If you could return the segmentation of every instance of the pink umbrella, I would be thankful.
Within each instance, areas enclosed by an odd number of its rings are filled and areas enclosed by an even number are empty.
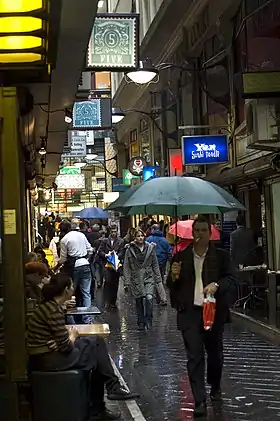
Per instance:
[[[187,220],[183,221],[179,221],[175,224],[172,225],[169,230],[169,234],[176,236],[177,235],[178,237],[186,239],[191,240],[193,239],[192,232],[192,226],[194,221],[192,220]],[[215,241],[221,240],[220,239],[220,231],[213,225],[211,225],[211,235],[210,240]]]

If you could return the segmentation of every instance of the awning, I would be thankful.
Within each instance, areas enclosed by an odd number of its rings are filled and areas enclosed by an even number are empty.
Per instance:
[[[211,181],[223,186],[240,184],[242,182],[250,181],[257,178],[262,178],[270,176],[275,174],[275,170],[272,168],[271,161],[275,154],[268,154],[242,165],[229,169],[225,170],[221,173],[215,176],[210,178],[206,177],[207,181]]]

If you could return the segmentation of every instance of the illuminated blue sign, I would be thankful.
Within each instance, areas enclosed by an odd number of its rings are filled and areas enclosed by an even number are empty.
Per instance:
[[[215,164],[228,162],[228,140],[226,135],[209,135],[204,136],[182,136],[182,147],[183,165],[196,165]]]
[[[143,180],[144,182],[150,179],[151,178],[156,178],[156,171],[157,171],[161,168],[158,166],[145,166],[143,169]]]

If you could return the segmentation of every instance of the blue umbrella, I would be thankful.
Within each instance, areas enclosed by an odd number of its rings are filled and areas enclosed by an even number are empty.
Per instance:
[[[107,219],[109,218],[109,214],[101,208],[97,207],[89,207],[91,208],[86,208],[82,210],[83,211],[76,213],[78,214],[76,215],[82,219]]]

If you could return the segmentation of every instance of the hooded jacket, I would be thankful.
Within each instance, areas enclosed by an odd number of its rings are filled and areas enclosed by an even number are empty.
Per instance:
[[[154,243],[156,245],[156,249],[155,249],[158,262],[160,266],[165,265],[166,265],[167,262],[171,260],[172,256],[172,249],[167,239],[164,237],[162,232],[158,230],[159,231],[155,231],[145,240],[150,243]]]

